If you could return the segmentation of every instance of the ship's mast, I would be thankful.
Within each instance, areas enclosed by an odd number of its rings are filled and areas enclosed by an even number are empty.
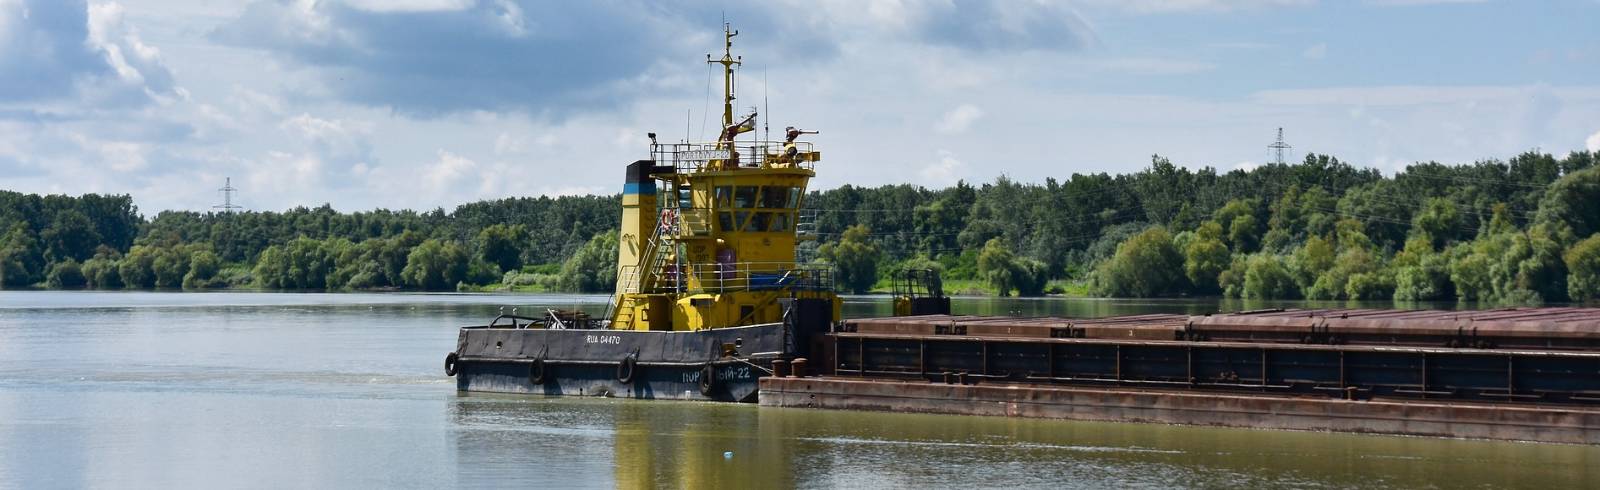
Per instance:
[[[742,64],[742,56],[738,57],[731,56],[732,39],[740,33],[736,30],[732,30],[730,24],[725,23],[725,52],[723,57],[718,60],[711,59],[711,55],[707,55],[707,63],[714,63],[723,65],[724,75],[724,108],[723,121],[719,140],[723,140],[728,130],[734,123],[733,102],[735,98],[734,91],[734,67]]]

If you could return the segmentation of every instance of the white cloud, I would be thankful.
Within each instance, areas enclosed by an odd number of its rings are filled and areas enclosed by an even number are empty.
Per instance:
[[[982,117],[984,113],[981,109],[971,104],[963,104],[945,113],[935,127],[936,131],[947,134],[959,134],[967,131],[975,121]]]
[[[690,108],[692,140],[706,111],[714,134],[718,85],[699,59],[720,46],[714,21],[721,7],[695,3],[669,13],[631,2],[545,6],[513,0],[361,2],[271,0],[227,7],[161,6],[122,0],[76,5],[77,33],[39,28],[20,16],[19,4],[64,15],[74,0],[0,0],[0,188],[31,192],[131,192],[143,211],[210,208],[223,178],[231,175],[251,209],[270,210],[329,202],[339,209],[446,207],[485,198],[618,192],[623,165],[643,156],[646,131],[677,142]],[[1286,126],[1298,160],[1306,152],[1328,153],[1359,165],[1397,167],[1420,159],[1454,163],[1513,155],[1537,146],[1558,154],[1578,145],[1594,145],[1600,88],[1565,71],[1476,77],[1442,58],[1435,79],[1385,71],[1383,56],[1347,60],[1352,67],[1309,79],[1274,75],[1334,30],[1277,29],[1322,13],[1288,2],[1223,0],[951,3],[886,0],[787,1],[730,7],[728,18],[744,31],[734,48],[745,60],[739,111],[770,93],[772,125],[822,130],[812,138],[825,155],[814,187],[915,182],[934,187],[1006,173],[1025,182],[1083,172],[1135,172],[1156,152],[1184,166],[1228,168],[1265,161],[1273,127]],[[1125,14],[1231,12],[1260,17],[1261,30],[1154,35],[1160,24],[1194,19],[1114,19]],[[561,63],[596,38],[629,50],[591,63]],[[545,75],[577,73],[553,95],[535,84]],[[42,73],[55,82],[29,92],[10,81]],[[1401,36],[1376,27],[1364,37]],[[1574,32],[1570,37],[1588,43],[1592,33]],[[230,36],[259,36],[254,44]]]
[[[1576,102],[1589,102],[1600,101],[1600,86],[1551,87],[1539,85],[1513,86],[1444,86],[1402,85],[1396,86],[1343,87],[1265,90],[1251,95],[1252,99],[1260,103],[1272,105],[1339,105],[1400,106],[1467,103],[1475,101],[1524,99],[1531,98],[1544,91],[1561,99]]]
[[[1171,13],[1205,11],[1230,11],[1292,6],[1304,6],[1313,4],[1315,0],[1085,0],[1085,4],[1101,7],[1118,9],[1132,13]]]
[[[434,12],[463,10],[474,5],[474,0],[344,0],[345,3],[357,9],[374,12]]]
[[[430,166],[425,175],[427,185],[437,192],[447,192],[458,187],[461,181],[474,173],[478,167],[477,163],[469,159],[442,149],[437,151],[438,159]]]
[[[923,183],[936,188],[949,186],[954,184],[965,177],[966,164],[956,158],[952,151],[940,149],[937,153],[938,160],[922,168],[919,173]]]
[[[1585,140],[1585,146],[1588,151],[1593,152],[1600,152],[1600,131],[1597,131]]]

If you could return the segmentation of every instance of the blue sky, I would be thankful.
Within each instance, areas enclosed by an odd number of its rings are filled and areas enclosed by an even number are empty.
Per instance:
[[[1123,0],[1029,1],[787,0],[720,4],[712,2],[457,0],[262,0],[239,2],[156,0],[0,0],[0,188],[38,193],[132,193],[144,211],[210,208],[225,177],[232,177],[242,204],[261,211],[328,202],[340,209],[449,207],[474,200],[514,196],[617,192],[624,164],[644,156],[645,132],[699,140],[714,134],[716,101],[703,55],[718,49],[721,15],[742,29],[735,48],[745,59],[740,108],[770,102],[773,127],[792,125],[823,131],[814,138],[826,155],[816,187],[910,183],[933,187],[1006,175],[1029,182],[1079,173],[1138,171],[1157,153],[1188,167],[1246,168],[1264,161],[1275,128],[1283,126],[1297,156],[1314,151],[1391,172],[1415,161],[1467,162],[1508,157],[1534,148],[1557,154],[1600,147],[1600,0],[1506,1]]]

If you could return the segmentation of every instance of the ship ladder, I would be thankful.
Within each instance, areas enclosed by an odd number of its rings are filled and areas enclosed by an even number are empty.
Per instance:
[[[674,229],[677,214],[675,209],[669,208],[663,210],[659,218],[658,223],[646,244],[644,251],[639,257],[639,263],[632,267],[633,274],[617,278],[624,283],[621,293],[613,297],[607,308],[606,317],[611,318],[611,328],[634,329],[634,312],[638,296],[634,295],[655,290],[657,280],[664,270],[665,264],[665,257],[670,248],[662,245],[668,239],[664,235]],[[625,272],[630,268],[624,267],[620,272]]]

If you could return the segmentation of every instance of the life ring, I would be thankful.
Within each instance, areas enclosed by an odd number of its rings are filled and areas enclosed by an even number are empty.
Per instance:
[[[637,355],[630,354],[622,359],[618,366],[617,373],[617,379],[620,383],[627,384],[631,383],[635,375],[637,360]]]
[[[528,377],[529,383],[536,386],[545,384],[547,373],[546,363],[544,359],[541,357],[535,359],[531,364],[529,370]]]
[[[702,395],[709,396],[714,392],[717,387],[717,381],[715,378],[715,369],[713,365],[708,363],[701,369],[699,379],[699,388]]]
[[[459,355],[455,352],[450,352],[446,357],[444,362],[445,372],[447,376],[456,376],[458,372]]]

